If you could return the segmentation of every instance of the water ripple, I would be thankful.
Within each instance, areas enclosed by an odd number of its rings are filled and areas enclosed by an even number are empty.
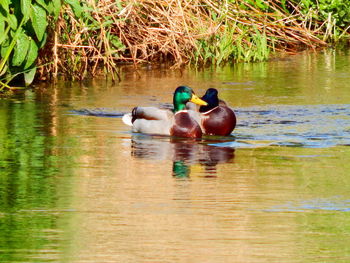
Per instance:
[[[243,108],[236,110],[238,120],[238,124],[234,132],[236,140],[229,142],[215,144],[216,146],[235,147],[247,147],[278,146],[320,148],[336,146],[350,146],[350,104],[344,105],[297,105],[295,106],[283,105]]]
[[[315,211],[319,210],[324,211],[333,211],[350,212],[350,200],[343,200],[339,198],[334,197],[332,198],[322,198],[307,200],[296,202],[289,202],[285,204],[275,206],[269,209],[265,209],[264,211],[269,212],[298,212]]]
[[[73,110],[69,111],[73,114],[78,115],[92,116],[101,117],[117,117],[115,118],[122,117],[125,113],[126,112],[121,112],[105,108],[101,108],[89,109],[86,108],[84,109]]]

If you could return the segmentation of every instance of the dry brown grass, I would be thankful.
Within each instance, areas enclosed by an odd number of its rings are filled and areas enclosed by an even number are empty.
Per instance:
[[[246,2],[232,3],[226,1],[204,0],[163,0],[159,1],[147,0],[133,0],[123,1],[119,4],[111,0],[96,1],[83,1],[85,8],[81,17],[77,17],[69,6],[64,7],[51,38],[42,63],[52,60],[55,62],[42,69],[42,76],[49,74],[56,77],[59,73],[81,79],[90,74],[95,75],[99,73],[101,68],[118,78],[118,68],[116,63],[121,62],[143,63],[171,61],[173,65],[177,66],[194,61],[204,64],[209,58],[213,61],[213,51],[220,52],[218,48],[224,40],[229,41],[233,47],[240,44],[246,46],[239,52],[244,52],[244,48],[250,48],[257,44],[251,40],[254,35],[259,34],[267,40],[267,47],[271,50],[282,50],[294,53],[301,46],[315,49],[320,46],[327,45],[324,38],[327,24],[314,21],[307,15],[303,15],[298,8],[289,1],[289,14],[282,8],[279,0],[269,0],[265,1],[269,11],[262,11]],[[234,48],[231,55],[229,52],[225,60],[235,60]]]

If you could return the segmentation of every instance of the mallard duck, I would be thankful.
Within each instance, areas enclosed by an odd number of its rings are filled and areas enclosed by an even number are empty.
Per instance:
[[[213,135],[217,135],[226,136],[230,134],[234,129],[236,125],[236,117],[234,111],[228,107],[226,103],[218,98],[218,91],[213,88],[209,88],[201,99],[208,103],[199,107],[199,111],[201,116],[201,124],[202,130],[204,134]]]
[[[186,103],[190,101],[198,105],[204,106],[208,104],[196,96],[191,88],[184,86],[179,86],[175,91],[173,97],[173,104],[174,108],[173,110],[161,109],[154,107],[135,107],[132,112],[123,116],[123,120],[125,124],[132,126],[133,132],[138,132],[147,134],[166,135],[181,137],[198,138],[202,138],[202,131],[198,121],[200,121],[197,113],[191,110],[186,110]]]

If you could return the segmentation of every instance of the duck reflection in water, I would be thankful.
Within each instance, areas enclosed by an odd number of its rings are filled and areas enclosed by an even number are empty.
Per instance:
[[[138,158],[142,158],[152,160],[170,160],[173,162],[172,173],[174,177],[189,177],[191,173],[191,166],[199,164],[205,168],[205,177],[216,177],[216,164],[233,162],[234,156],[234,149],[227,147],[220,147],[208,145],[208,143],[215,143],[215,141],[196,140],[179,138],[160,137],[155,138],[151,136],[143,135],[136,135],[132,137],[131,144],[131,156]]]

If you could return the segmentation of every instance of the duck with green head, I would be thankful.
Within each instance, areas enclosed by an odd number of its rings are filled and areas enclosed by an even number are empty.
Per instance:
[[[191,88],[184,86],[180,86],[175,91],[173,97],[173,104],[174,108],[172,111],[164,109],[160,109],[155,107],[136,107],[133,109],[131,114],[127,114],[122,117],[125,124],[132,126],[133,132],[138,132],[147,134],[164,135],[193,138],[200,138],[202,135],[202,131],[200,126],[198,123],[198,114],[191,110],[186,110],[186,103],[190,101],[198,105],[204,106],[208,104],[196,96]]]

